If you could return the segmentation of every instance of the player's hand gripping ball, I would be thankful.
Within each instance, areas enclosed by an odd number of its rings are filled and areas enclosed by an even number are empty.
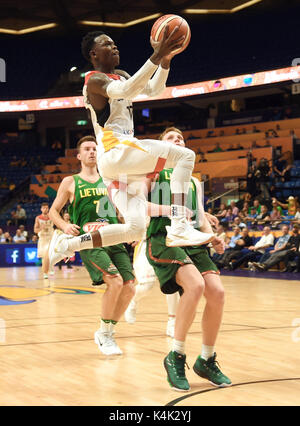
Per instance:
[[[156,42],[162,39],[165,27],[168,26],[168,36],[173,30],[177,25],[178,29],[174,34],[174,40],[184,36],[185,37],[182,46],[171,53],[176,54],[180,53],[186,49],[190,41],[191,37],[191,33],[190,28],[186,20],[178,15],[168,14],[169,15],[164,15],[157,19],[153,25],[151,31],[151,39]]]

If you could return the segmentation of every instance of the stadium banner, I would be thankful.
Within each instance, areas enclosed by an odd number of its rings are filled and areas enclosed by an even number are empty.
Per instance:
[[[176,86],[167,87],[159,96],[154,97],[150,97],[140,94],[134,100],[134,102],[140,102],[158,100],[174,99],[179,98],[225,91],[271,84],[278,83],[291,80],[296,81],[300,79],[300,66],[290,67],[274,70],[223,78],[219,79]],[[59,109],[84,108],[83,99],[82,95],[74,97],[64,97],[43,99],[4,101],[0,101],[0,112],[13,112],[36,111]]]
[[[20,243],[16,244],[0,244],[0,267],[10,267],[33,266],[41,266],[41,258],[38,258],[37,253],[37,244],[31,243]],[[79,254],[80,253],[76,253],[74,264],[79,265],[82,263]]]

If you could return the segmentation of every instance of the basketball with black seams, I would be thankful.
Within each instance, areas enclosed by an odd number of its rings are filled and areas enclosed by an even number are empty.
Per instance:
[[[174,40],[183,36],[185,37],[182,47],[174,50],[173,53],[178,54],[185,50],[189,44],[191,37],[191,31],[189,25],[185,19],[177,15],[172,14],[168,14],[162,16],[156,20],[152,27],[151,32],[151,38],[155,41],[159,41],[162,39],[164,31],[166,24],[168,27],[168,35],[173,31],[176,26],[180,27],[174,35]]]

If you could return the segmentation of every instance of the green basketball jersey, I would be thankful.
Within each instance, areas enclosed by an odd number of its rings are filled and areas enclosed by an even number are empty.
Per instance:
[[[84,180],[78,175],[74,175],[75,186],[74,199],[68,210],[71,222],[80,226],[80,233],[91,232],[96,230],[103,226],[103,222],[114,224],[118,223],[116,212],[108,197],[108,191],[101,177],[94,184]]]
[[[150,193],[148,199],[151,203],[162,205],[171,205],[171,198],[170,181],[173,170],[172,168],[170,169],[165,169],[161,171],[153,189]],[[157,217],[151,217],[150,223],[147,232],[147,238],[158,233],[166,233],[165,226],[170,226],[171,222],[169,218],[164,216]],[[198,209],[197,192],[196,186],[193,180],[191,180],[188,195],[186,207],[194,212],[194,216],[192,218],[193,221],[196,221],[196,229],[200,228],[199,227]]]

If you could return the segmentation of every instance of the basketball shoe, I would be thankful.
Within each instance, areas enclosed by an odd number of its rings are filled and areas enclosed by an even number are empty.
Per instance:
[[[69,250],[68,245],[68,239],[72,239],[75,238],[71,235],[65,234],[60,230],[56,229],[51,240],[49,247],[49,261],[50,271],[54,266],[55,264],[64,259],[73,257],[74,255],[75,254],[73,250]]]
[[[172,223],[171,226],[166,226],[167,233],[166,242],[166,246],[170,247],[202,245],[211,242],[215,238],[213,233],[205,233],[197,230],[192,226],[193,222],[189,222],[185,217],[182,217],[177,219],[172,219]]]
[[[207,360],[206,360],[199,355],[193,367],[194,372],[201,377],[206,379],[215,386],[220,387],[228,387],[232,385],[231,381],[228,377],[224,375],[218,366],[218,362],[216,360],[216,352],[215,354]]]
[[[94,335],[94,338],[95,342],[98,346],[100,351],[105,355],[120,355],[124,352],[120,349],[114,339],[113,334],[112,332],[102,332],[99,330],[97,330]]]
[[[185,373],[186,355],[183,355],[175,351],[171,351],[164,359],[164,366],[167,372],[167,379],[170,385],[174,390],[179,391],[186,391],[190,390],[190,386],[186,377]]]

